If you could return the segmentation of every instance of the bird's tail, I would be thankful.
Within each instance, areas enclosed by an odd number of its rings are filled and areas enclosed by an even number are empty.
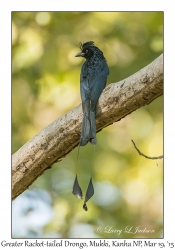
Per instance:
[[[96,144],[96,111],[90,111],[90,100],[88,100],[84,103],[83,104],[83,117],[81,133],[80,144],[80,146],[84,146],[89,142],[94,145]]]

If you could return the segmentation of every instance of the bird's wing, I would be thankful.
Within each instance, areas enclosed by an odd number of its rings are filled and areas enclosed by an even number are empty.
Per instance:
[[[88,74],[86,62],[82,65],[82,66],[80,78],[80,89],[82,102],[84,102],[88,99],[90,99],[90,88]]]
[[[94,111],[96,107],[98,100],[102,92],[106,85],[107,77],[109,73],[109,70],[106,61],[101,61],[98,67],[96,67],[95,72],[92,76],[91,75],[89,79],[90,89],[90,93],[91,107],[91,111]]]

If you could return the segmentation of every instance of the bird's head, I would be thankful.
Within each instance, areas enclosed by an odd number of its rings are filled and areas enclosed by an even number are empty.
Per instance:
[[[90,41],[82,44],[80,41],[80,46],[81,52],[79,52],[79,53],[74,56],[76,57],[83,57],[87,59],[91,58],[94,52],[93,51],[94,46],[95,48],[94,43],[93,41]]]

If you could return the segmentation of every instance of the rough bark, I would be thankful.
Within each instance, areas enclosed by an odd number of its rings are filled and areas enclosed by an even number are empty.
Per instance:
[[[56,120],[40,132],[33,138],[20,148],[12,157],[12,199],[14,199],[29,187],[44,171],[52,166],[55,162],[59,161],[69,153],[72,149],[78,145],[80,136],[82,116],[81,104],[75,108]],[[150,103],[155,99],[163,94],[163,55],[161,55],[147,66],[129,77],[119,82],[110,84],[106,87],[101,95],[97,109],[97,120],[96,118],[97,132],[109,125],[120,120],[122,118],[139,108]]]

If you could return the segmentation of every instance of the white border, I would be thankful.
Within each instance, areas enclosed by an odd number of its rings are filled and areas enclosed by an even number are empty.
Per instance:
[[[165,49],[164,51],[165,55],[164,59],[165,67],[165,77],[164,114],[164,151],[165,157],[164,161],[165,169],[164,188],[165,192],[164,201],[165,216],[164,219],[165,225],[164,240],[160,240],[160,242],[175,241],[175,234],[174,230],[175,218],[175,204],[174,200],[175,182],[175,162],[174,158],[175,148],[174,138],[175,122],[175,114],[174,110],[175,104],[175,82],[173,74],[175,70],[174,60],[175,48],[175,40],[174,31],[175,17],[174,13],[175,5],[174,1],[154,1],[150,0],[144,1],[132,1],[128,0],[122,1],[93,1],[89,0],[85,2],[83,0],[79,1],[64,0],[64,1],[43,1],[6,0],[5,2],[1,1],[0,16],[0,69],[1,74],[0,89],[0,139],[1,137],[0,149],[1,155],[0,194],[1,200],[0,211],[0,240],[5,239],[11,242],[11,199],[11,161],[10,157],[11,153],[11,74],[11,11],[50,11],[54,10],[63,11],[144,11],[164,11],[165,33]],[[159,240],[150,240],[153,242],[159,242]]]

